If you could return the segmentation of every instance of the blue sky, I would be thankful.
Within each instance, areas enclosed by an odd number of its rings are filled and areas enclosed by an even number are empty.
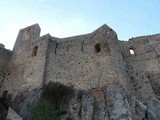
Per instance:
[[[99,27],[104,24],[108,25],[116,31],[119,39],[123,40],[127,40],[132,37],[143,35],[153,34],[160,33],[160,1],[158,0],[98,0],[1,0],[0,7],[0,43],[3,43],[7,49],[12,49],[18,33],[19,29],[26,27],[35,23],[39,24],[41,28],[41,35],[49,33],[53,36],[60,37],[60,38],[65,37],[73,36],[81,34],[89,33],[93,31]]]

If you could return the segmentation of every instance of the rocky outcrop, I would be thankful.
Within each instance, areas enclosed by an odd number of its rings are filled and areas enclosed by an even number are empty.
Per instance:
[[[1,42],[0,44],[0,48],[5,48],[5,47]]]
[[[10,108],[9,108],[7,116],[7,119],[5,120],[23,120],[22,117],[19,116],[15,111]]]
[[[30,103],[34,103],[40,96],[57,105],[58,105],[59,111],[59,120],[69,120],[67,119],[74,120],[159,120],[160,116],[160,111],[159,113],[160,105],[160,101],[156,98],[151,98],[146,101],[141,101],[127,92],[121,85],[108,85],[104,87],[101,91],[102,94],[101,97],[97,97],[95,91],[95,90],[85,90],[74,89],[73,86],[66,86],[59,83],[51,83],[44,88],[40,90],[36,90],[32,91],[27,94],[26,94],[25,98],[20,105],[20,109],[17,112],[22,116],[24,120],[32,120],[32,115],[28,109],[27,105]]]

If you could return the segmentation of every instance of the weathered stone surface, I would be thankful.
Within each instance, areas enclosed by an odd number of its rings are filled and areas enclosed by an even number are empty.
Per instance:
[[[109,120],[108,116],[107,107],[105,104],[105,100],[100,99],[96,99],[94,105],[94,111],[93,116],[93,120]]]
[[[68,120],[69,118],[69,113],[65,113],[67,114],[62,115],[57,119],[59,120]],[[75,120],[76,120],[76,119],[75,118]]]
[[[7,116],[7,120],[23,120],[22,117],[19,116],[15,111],[10,108],[9,108]]]
[[[29,110],[29,105],[34,104],[32,103],[36,102],[37,99],[41,96],[41,92],[43,91],[40,90],[34,90],[29,92],[25,95],[24,93],[25,97],[25,98],[23,101],[22,100],[20,105],[13,106],[15,107],[18,106],[20,106],[20,109],[18,110],[20,115],[24,117],[22,118],[25,120],[32,120],[32,115],[30,111]],[[20,97],[19,99],[21,99]],[[17,100],[16,98],[15,100]]]
[[[134,96],[128,95],[127,94],[127,99],[128,99],[131,112],[132,118],[134,120],[139,120],[148,119],[146,118],[147,116],[146,117],[147,113],[147,106],[145,105]]]
[[[1,42],[0,44],[0,48],[5,48],[5,47]]]
[[[69,118],[72,119],[76,120],[80,120],[80,116],[79,113],[80,115],[81,105],[81,101],[79,97],[80,93],[80,91],[79,90],[75,90],[74,92],[74,96],[69,102],[69,111],[70,115]]]
[[[93,78],[91,81],[91,88],[98,88],[99,84],[99,82],[98,78]]]
[[[154,120],[158,120],[160,117],[160,101],[159,100],[155,98],[152,98],[148,100],[147,103],[148,115],[149,119]]]
[[[107,85],[105,89],[105,94],[106,102],[108,110],[109,118],[112,120],[122,120],[120,119],[127,120],[131,120],[131,112],[129,106],[129,105],[126,94],[125,90],[120,86],[114,85]]]
[[[94,99],[95,100],[93,96],[90,96],[92,95],[87,92],[85,92],[82,96],[82,101],[81,116],[81,120],[92,120],[93,118],[94,103]]]
[[[147,115],[148,115],[148,119],[151,120],[159,120],[159,119],[155,114],[153,111],[148,110]]]
[[[52,37],[48,34],[40,37],[40,28],[38,24],[33,25],[20,30],[14,47],[13,51],[6,50],[3,45],[0,44],[0,94],[1,96],[5,90],[8,94],[7,97],[9,102],[22,117],[29,120],[31,116],[26,107],[29,101],[34,101],[40,94],[32,92],[36,89],[39,91],[43,90],[50,82],[54,83],[58,82],[61,86],[55,87],[59,90],[53,89],[54,96],[59,94],[57,101],[53,99],[60,105],[60,109],[64,114],[61,115],[61,119],[86,120],[116,120],[120,119],[127,120],[151,119],[155,120],[160,118],[160,112],[159,100],[154,98],[154,96],[160,96],[160,80],[159,82],[160,74],[160,34],[133,38],[128,41],[119,41],[116,32],[112,30],[109,26],[103,25],[93,32],[89,34],[65,38],[60,38]],[[69,89],[68,85],[73,87],[75,89]],[[65,104],[61,98],[66,98]],[[74,93],[73,95],[70,95],[70,91]],[[130,52],[131,49],[133,53]]]

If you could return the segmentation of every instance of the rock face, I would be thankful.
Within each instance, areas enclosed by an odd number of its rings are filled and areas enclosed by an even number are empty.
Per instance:
[[[7,120],[23,120],[15,111],[10,108],[9,108],[7,116]]]
[[[5,48],[5,46],[4,45],[0,43],[0,48]]]
[[[50,102],[57,103],[62,114],[59,115],[59,119],[65,120],[69,119],[74,120],[148,120],[158,120],[160,117],[160,64],[160,34],[133,38],[128,41],[119,41],[116,32],[106,25],[103,25],[92,33],[73,37],[63,38],[52,37],[48,34],[40,37],[40,28],[38,24],[33,25],[20,30],[16,41],[14,47],[13,51],[6,50],[3,45],[0,44],[0,101],[5,107],[10,107],[23,117],[24,120],[31,120],[32,116],[27,108],[27,104],[35,101],[41,96],[49,95],[53,97],[47,97]]]

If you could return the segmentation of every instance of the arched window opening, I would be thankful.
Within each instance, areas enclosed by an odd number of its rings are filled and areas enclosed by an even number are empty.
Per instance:
[[[97,53],[101,51],[100,44],[98,42],[95,46],[95,52]]]
[[[133,49],[131,47],[130,49],[130,53],[131,55],[135,55],[135,53]]]
[[[32,57],[37,55],[38,47],[39,46],[35,46],[33,49],[32,53]]]

